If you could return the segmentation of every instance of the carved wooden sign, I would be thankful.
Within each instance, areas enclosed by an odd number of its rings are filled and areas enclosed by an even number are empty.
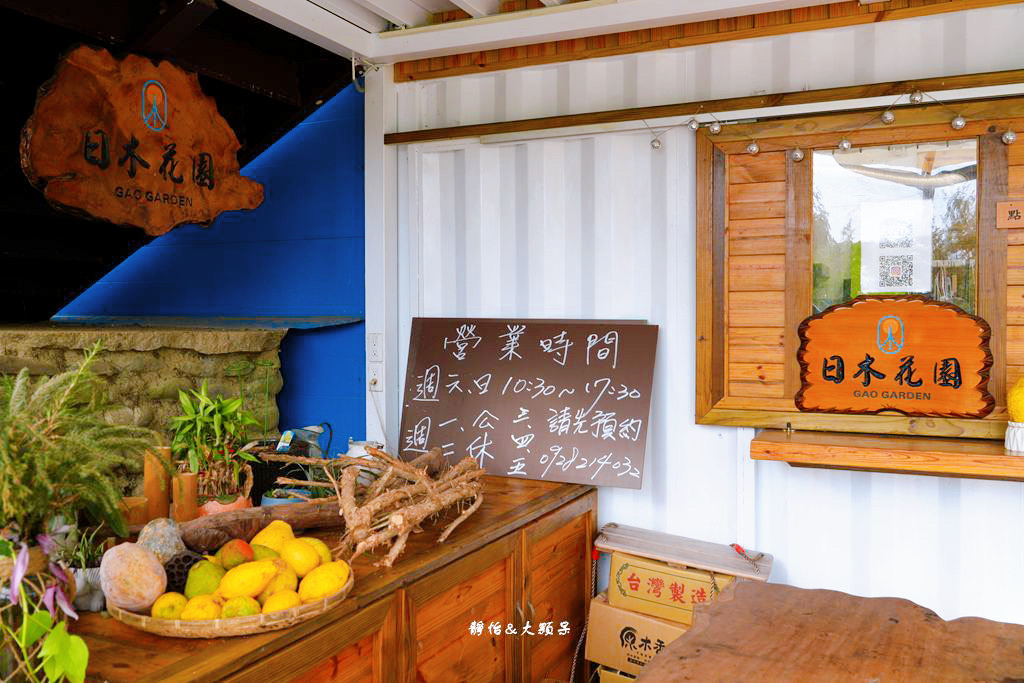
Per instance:
[[[1024,228],[1024,201],[1004,201],[997,203],[996,216],[996,227],[1003,229],[1011,229]]]
[[[20,155],[23,172],[55,207],[118,224],[142,227],[149,235],[160,235],[183,223],[208,224],[223,211],[256,208],[263,202],[263,185],[239,174],[237,137],[217,110],[215,101],[201,92],[197,77],[165,61],[156,64],[144,57],[130,56],[118,61],[105,50],[80,46],[67,53],[59,62],[54,77],[40,88],[33,114],[22,130]]]
[[[865,295],[805,319],[799,329],[801,344],[798,352],[802,385],[794,400],[799,410],[861,414],[894,411],[915,416],[958,417],[983,417],[993,410],[995,401],[987,389],[992,357],[989,347],[990,327],[983,319],[966,313],[954,305],[915,295]]]

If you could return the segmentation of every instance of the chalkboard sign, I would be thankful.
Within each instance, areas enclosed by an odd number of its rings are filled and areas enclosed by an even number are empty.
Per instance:
[[[635,488],[641,486],[658,326],[632,322],[415,318],[412,323],[408,367],[403,402],[400,453],[406,460],[439,446],[451,464],[470,455],[490,473],[513,477]]]

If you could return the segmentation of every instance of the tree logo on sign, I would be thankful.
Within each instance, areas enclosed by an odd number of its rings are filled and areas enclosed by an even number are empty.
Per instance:
[[[888,315],[880,318],[878,322],[876,343],[880,351],[889,354],[894,354],[899,352],[904,346],[904,329],[902,320],[896,316]]]
[[[141,98],[141,117],[146,126],[154,132],[158,132],[166,128],[168,117],[168,97],[165,89],[159,81],[153,80],[147,80],[142,87]]]

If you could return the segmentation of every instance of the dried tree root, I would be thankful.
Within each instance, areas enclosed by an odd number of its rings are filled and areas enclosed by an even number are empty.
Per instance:
[[[478,494],[472,504],[455,520],[447,526],[438,539],[438,543],[443,543],[454,529],[477,510],[483,502],[483,494]]]
[[[473,458],[467,458],[443,470],[445,459],[440,448],[434,448],[410,462],[404,462],[381,450],[367,447],[368,456],[364,458],[341,457],[325,459],[294,456],[272,453],[260,454],[266,460],[322,467],[327,481],[300,480],[281,477],[277,481],[282,484],[324,488],[333,487],[338,501],[338,513],[344,520],[346,532],[335,551],[352,560],[365,553],[387,547],[387,554],[377,562],[378,566],[390,567],[404,550],[410,534],[421,532],[424,521],[435,517],[451,506],[462,506],[472,501],[440,534],[437,542],[444,542],[456,528],[479,508],[482,502],[483,470]],[[376,480],[366,484],[360,484],[360,474],[371,471]]]

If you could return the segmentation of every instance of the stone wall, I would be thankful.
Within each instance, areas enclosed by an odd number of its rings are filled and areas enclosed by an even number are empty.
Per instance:
[[[280,372],[279,349],[285,330],[207,329],[122,327],[75,327],[62,326],[13,326],[0,328],[0,373],[16,373],[25,366],[30,373],[51,375],[74,366],[82,359],[84,350],[100,339],[105,349],[93,366],[94,372],[107,380],[110,401],[119,405],[106,416],[111,423],[146,426],[159,431],[169,443],[168,421],[171,417],[181,414],[177,391],[197,388],[207,379],[211,395],[238,396],[241,388],[246,408],[254,412],[260,424],[252,432],[276,433],[278,426],[277,395],[284,384]]]

